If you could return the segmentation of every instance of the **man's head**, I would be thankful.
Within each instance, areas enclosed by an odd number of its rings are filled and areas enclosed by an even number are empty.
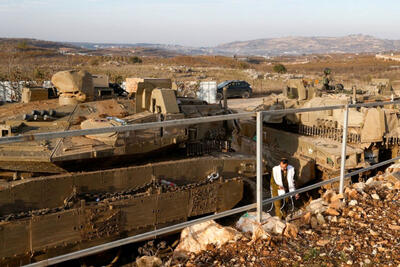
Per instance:
[[[282,158],[280,162],[280,166],[283,171],[287,170],[288,162],[289,161],[285,158]]]

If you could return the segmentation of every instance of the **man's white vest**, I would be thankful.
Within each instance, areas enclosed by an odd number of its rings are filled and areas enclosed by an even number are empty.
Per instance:
[[[287,168],[287,177],[289,190],[290,192],[295,191],[294,179],[295,171],[294,167],[290,165],[288,165]],[[273,167],[272,172],[273,170],[273,176],[276,184],[280,187],[284,187],[283,185],[282,178],[282,174],[280,165]],[[284,189],[278,189],[278,195],[280,196],[285,194],[286,193]]]

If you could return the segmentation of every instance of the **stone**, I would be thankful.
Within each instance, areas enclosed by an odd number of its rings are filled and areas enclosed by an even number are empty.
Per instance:
[[[324,246],[328,244],[329,242],[330,244],[330,240],[328,240],[320,239],[322,240],[318,240],[316,244],[318,246]]]
[[[393,188],[393,189],[398,190],[400,190],[400,182],[396,182]]]
[[[338,194],[333,196],[332,197],[330,200],[330,202],[335,202],[333,201],[344,199],[344,195],[342,194]]]
[[[358,203],[358,201],[356,200],[352,200],[347,204],[350,206],[356,206]]]
[[[326,223],[324,216],[319,213],[316,215],[316,218],[318,222],[319,225],[322,225]]]
[[[390,225],[390,223],[388,227],[392,230],[396,230],[396,231],[400,230],[400,226],[396,225]]]
[[[326,205],[326,201],[325,203],[322,198],[321,198],[314,200],[310,202],[311,203],[307,206],[306,210],[309,211],[314,214],[318,213],[322,213],[323,212],[327,209]]]
[[[157,267],[162,266],[162,262],[160,258],[153,256],[145,256],[138,258],[136,261],[136,265],[139,267]]]
[[[245,214],[240,217],[236,224],[236,228],[243,232],[248,233],[246,232],[253,233],[254,235],[255,230],[259,228],[261,226],[258,222],[257,220],[257,216],[256,212],[246,212]],[[262,212],[262,216],[261,221],[264,222],[268,220],[268,219],[272,217],[269,213]]]
[[[373,178],[369,178],[366,182],[365,185],[366,185],[370,186],[374,181],[374,179]]]
[[[358,193],[357,190],[349,188],[346,188],[345,190],[345,194],[346,194],[348,198],[353,199],[357,198]]]
[[[377,236],[380,234],[376,232],[371,229],[369,231],[372,236]]]
[[[332,208],[328,208],[325,212],[325,214],[333,216],[337,216],[341,214],[336,210]]]
[[[343,206],[343,202],[340,200],[338,199],[330,203],[328,207],[331,208],[332,208],[336,210],[341,209]]]
[[[266,221],[262,226],[262,227],[266,232],[276,234],[282,234],[284,230],[286,225],[282,220],[275,216],[266,220]]]
[[[392,190],[393,188],[393,184],[389,182],[387,183],[386,183],[382,186],[385,186],[387,189]]]
[[[370,180],[369,178],[365,184],[369,187],[372,188],[376,188],[380,187],[383,183],[383,181],[377,181],[372,178],[370,178]],[[374,180],[371,180],[372,179]]]
[[[310,223],[312,228],[314,229],[318,228],[318,222],[316,218],[317,217],[312,216],[311,219]]]
[[[329,203],[330,202],[332,197],[337,194],[335,193],[337,192],[335,192],[331,190],[328,190],[323,194],[322,199],[327,203]]]
[[[258,240],[269,240],[271,238],[269,234],[263,229],[261,225],[259,225],[253,229],[252,240],[251,239],[250,244]]]
[[[176,248],[174,252],[174,256],[179,256],[191,253],[198,253],[203,250],[206,250],[208,245],[212,244],[216,246],[217,248],[226,243],[230,241],[235,241],[239,239],[242,235],[236,230],[230,227],[224,227],[218,224],[214,221],[209,221],[201,223],[186,228],[181,232],[181,236],[179,245]]]
[[[364,190],[366,185],[364,184],[366,183],[360,182],[358,183],[353,184],[353,185],[352,187],[358,191],[360,193],[362,193]]]
[[[302,216],[302,220],[304,224],[310,224],[311,218],[311,212],[307,212]]]
[[[375,193],[371,195],[372,198],[376,200],[380,200],[380,198],[378,194]]]
[[[296,225],[290,223],[286,223],[286,226],[283,234],[285,234],[283,235],[289,238],[296,239],[298,234],[298,229]]]

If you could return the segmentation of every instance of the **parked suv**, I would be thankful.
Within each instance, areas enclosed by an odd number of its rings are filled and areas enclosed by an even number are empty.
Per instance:
[[[245,81],[233,80],[229,80],[231,81],[225,81],[219,84],[217,88],[217,100],[219,100],[223,98],[223,88],[227,86],[227,97],[237,97],[248,98],[250,97],[252,93],[252,89],[250,85],[250,84]]]

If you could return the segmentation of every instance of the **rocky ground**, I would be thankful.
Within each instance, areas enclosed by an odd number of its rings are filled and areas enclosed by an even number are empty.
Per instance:
[[[241,234],[239,238],[220,245],[207,244],[206,249],[198,253],[187,253],[186,256],[182,256],[165,259],[163,265],[168,266],[292,266],[400,266],[400,190],[399,169],[391,168],[386,174],[371,178],[365,182],[356,183],[347,188],[342,196],[328,189],[320,199],[313,200],[298,216],[290,219],[280,231],[271,231],[265,235],[254,235],[247,233]]]

